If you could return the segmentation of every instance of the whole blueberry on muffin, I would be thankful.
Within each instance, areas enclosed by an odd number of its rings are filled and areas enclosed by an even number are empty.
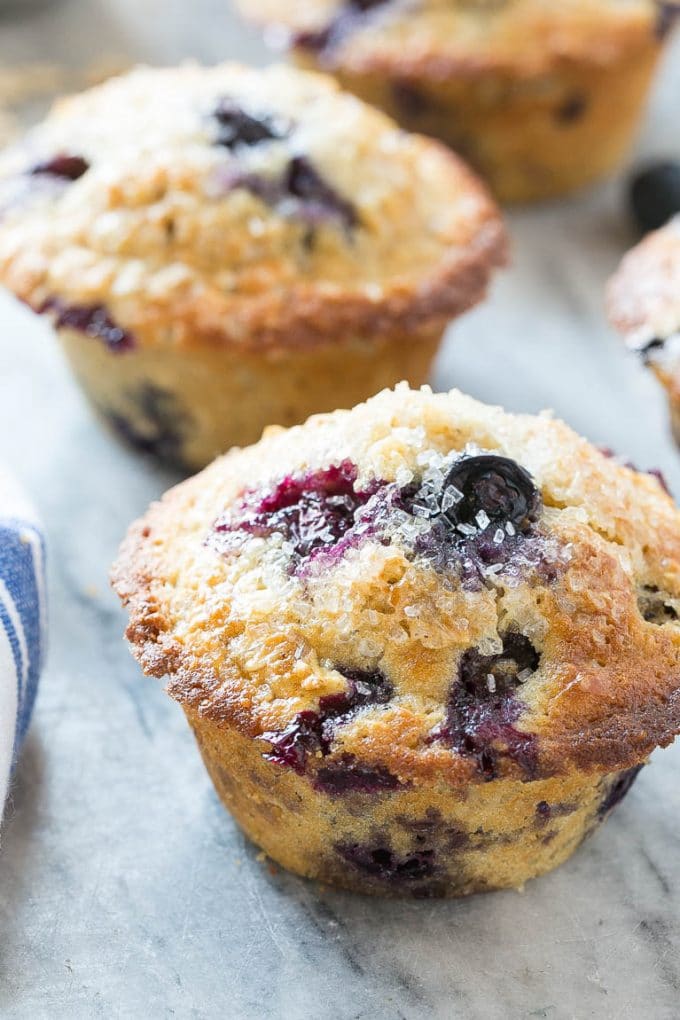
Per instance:
[[[98,410],[119,433],[140,448],[195,468],[231,446],[255,442],[266,424],[293,424],[313,413],[350,405],[405,377],[418,384],[426,379],[447,321],[481,300],[494,267],[504,261],[505,235],[495,204],[463,164],[436,143],[403,133],[389,119],[341,91],[331,79],[279,66],[262,70],[228,66],[137,71],[58,104],[46,121],[0,160],[0,280],[37,311],[49,315],[77,375]]]
[[[238,0],[243,13],[270,28],[272,38],[284,41],[300,65],[332,71],[344,86],[396,117],[404,126],[439,137],[463,154],[485,175],[501,200],[522,201],[565,193],[602,177],[619,163],[630,144],[663,43],[680,11],[680,4],[641,0],[568,0],[557,4],[548,0],[314,0],[293,5],[284,0]]]
[[[622,466],[549,417],[513,416],[454,392],[436,395],[402,385],[350,410],[317,417],[291,430],[270,429],[256,446],[227,455],[156,503],[128,534],[113,572],[114,585],[130,613],[127,637],[146,674],[169,677],[169,691],[187,714],[218,793],[248,835],[279,863],[301,874],[364,892],[421,896],[456,895],[521,884],[563,862],[624,795],[654,747],[670,743],[680,724],[680,514],[657,479]]]
[[[680,446],[680,215],[670,221],[666,226],[650,234],[625,256],[618,270],[609,282],[607,290],[607,305],[610,321],[622,334],[628,347],[639,355],[643,362],[652,370],[667,393],[672,429],[676,441]]]

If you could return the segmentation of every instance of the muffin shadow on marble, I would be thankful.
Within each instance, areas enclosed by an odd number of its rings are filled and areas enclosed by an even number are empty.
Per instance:
[[[624,4],[605,0],[548,4],[543,0],[505,0],[462,2],[427,0],[416,4],[392,0],[320,0],[294,5],[282,0],[236,0],[244,16],[265,25],[268,37],[289,49],[296,63],[334,73],[343,86],[389,113],[410,130],[417,130],[444,140],[479,170],[502,201],[525,201],[563,194],[602,178],[614,170],[630,148],[660,54],[680,12],[680,5],[644,0]]]
[[[170,492],[130,529],[113,572],[113,583],[129,613],[128,640],[145,673],[168,680],[168,691],[183,707],[220,797],[250,838],[282,865],[307,877],[366,893],[428,897],[516,887],[564,862],[626,793],[654,747],[669,744],[680,727],[680,515],[659,479],[624,466],[548,416],[514,416],[461,395],[411,390],[404,384],[346,412],[317,416],[293,430],[270,430],[256,446],[227,455]]]
[[[60,101],[46,121],[0,159],[0,281],[36,311],[49,316],[78,379],[100,415],[123,437],[141,449],[195,469],[230,447],[256,441],[267,424],[292,425],[313,413],[351,405],[404,377],[417,384],[426,379],[447,322],[481,300],[495,268],[505,260],[505,232],[496,207],[481,184],[457,158],[432,141],[400,131],[388,118],[339,90],[332,80],[281,66],[257,71],[233,64],[209,68],[187,65],[177,69],[140,69],[80,95]]]

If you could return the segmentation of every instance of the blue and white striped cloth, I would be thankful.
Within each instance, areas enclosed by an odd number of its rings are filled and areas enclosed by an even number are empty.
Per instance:
[[[4,804],[11,770],[30,720],[45,649],[46,625],[45,575],[44,569],[45,551],[43,535],[34,513],[15,483],[0,472],[0,815]]]

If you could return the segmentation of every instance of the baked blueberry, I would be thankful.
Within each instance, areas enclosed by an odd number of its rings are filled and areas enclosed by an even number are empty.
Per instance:
[[[367,672],[342,668],[341,673],[348,679],[347,692],[321,697],[317,711],[299,712],[284,730],[265,732],[261,738],[271,745],[271,750],[263,755],[267,760],[292,768],[301,775],[305,772],[308,755],[318,752],[324,756],[330,753],[337,728],[347,722],[354,713],[364,707],[388,703],[393,693],[393,685],[380,671]],[[345,756],[331,763],[318,778],[319,785],[330,792],[340,792],[344,790],[365,788],[373,784],[381,788],[392,787],[394,779],[385,769],[365,767],[352,756]]]
[[[289,163],[285,178],[285,192],[301,202],[307,216],[312,219],[336,218],[348,228],[356,226],[359,221],[355,207],[336,192],[322,177],[307,158],[298,155]]]
[[[253,146],[265,141],[280,140],[285,137],[288,132],[282,123],[277,123],[274,118],[264,116],[256,117],[246,112],[237,102],[232,99],[226,97],[221,99],[213,112],[214,117],[218,125],[218,132],[216,138],[216,143],[229,149],[233,149],[239,146]]]
[[[329,221],[338,223],[348,230],[358,225],[359,218],[355,207],[328,184],[315,168],[307,157],[295,156],[290,160],[279,178],[238,171],[229,178],[229,187],[234,188],[244,188],[268,205],[286,214],[312,225]]]
[[[420,850],[402,857],[386,846],[367,846],[359,844],[337,843],[335,849],[341,857],[367,876],[389,884],[417,882],[432,876],[436,870],[433,850]]]
[[[462,656],[458,677],[452,686],[445,725],[436,734],[437,738],[443,738],[459,753],[473,758],[485,779],[490,780],[497,776],[499,759],[505,756],[517,762],[531,778],[536,768],[535,737],[518,729],[515,724],[525,708],[517,694],[522,686],[529,680],[539,666],[540,655],[526,636],[515,632],[504,634],[502,652],[492,655],[481,655],[477,649],[470,649]]]
[[[492,454],[481,454],[461,458],[453,464],[446,477],[441,494],[441,507],[443,515],[454,528],[461,525],[484,529],[491,522],[504,526],[510,524],[519,531],[526,531],[535,519],[540,508],[540,495],[529,473],[512,459]]]
[[[331,51],[338,46],[349,36],[360,27],[363,16],[377,8],[386,6],[395,0],[341,0],[339,7],[332,19],[324,26],[311,30],[303,30],[295,32],[295,44],[304,49],[323,55],[325,51]]]
[[[126,413],[105,408],[99,409],[116,433],[130,446],[142,453],[151,455],[168,464],[180,469],[184,468],[184,443],[192,424],[186,413],[177,403],[173,394],[150,382],[130,391],[128,395],[128,407]]]
[[[308,559],[318,550],[336,545],[354,525],[357,511],[370,497],[370,493],[356,490],[357,473],[355,465],[348,461],[344,461],[339,465],[308,473],[299,477],[287,476],[268,492],[252,492],[245,495],[237,512],[228,512],[215,522],[214,533],[218,548],[228,549],[230,545],[229,537],[240,533],[265,538],[277,533],[291,546],[294,561],[298,563]]]
[[[368,765],[359,761],[352,755],[344,755],[318,769],[315,776],[314,785],[316,789],[330,796],[342,796],[353,793],[376,794],[385,791],[394,791],[401,785],[397,777],[380,765]]]
[[[118,325],[104,306],[99,304],[83,305],[67,304],[56,298],[49,298],[37,309],[42,314],[48,314],[52,317],[56,329],[70,330],[100,341],[113,353],[123,353],[133,350],[135,346],[135,339],[133,335]]]
[[[605,792],[598,809],[599,816],[603,818],[608,814],[623,800],[630,790],[645,764],[641,764],[623,772],[612,781],[605,784]]]

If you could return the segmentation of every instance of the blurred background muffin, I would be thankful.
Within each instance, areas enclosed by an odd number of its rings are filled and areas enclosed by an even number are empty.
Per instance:
[[[628,347],[640,356],[644,364],[650,368],[667,393],[673,436],[680,446],[680,215],[670,220],[664,227],[651,233],[625,256],[619,268],[610,281],[607,290],[607,306],[610,320],[623,336]]]
[[[482,185],[454,155],[426,138],[403,134],[390,119],[341,91],[332,80],[285,67],[257,71],[228,64],[209,69],[140,70],[58,104],[49,118],[3,157],[0,167],[0,280],[36,311],[50,316],[78,378],[102,417],[136,446],[189,468],[199,467],[230,446],[254,442],[268,423],[290,425],[315,412],[349,405],[405,377],[416,385],[426,380],[447,321],[481,300],[494,268],[505,260],[505,235],[498,211]]]
[[[558,4],[543,0],[431,0],[410,3],[397,0],[310,0],[292,5],[284,0],[235,0],[244,15],[263,23],[272,42],[287,45],[298,63],[332,72],[344,86],[397,118],[405,127],[439,137],[462,154],[484,175],[502,201],[522,201],[560,195],[601,178],[615,168],[627,152],[639,120],[657,60],[680,9],[680,5],[649,0],[567,0]]]

